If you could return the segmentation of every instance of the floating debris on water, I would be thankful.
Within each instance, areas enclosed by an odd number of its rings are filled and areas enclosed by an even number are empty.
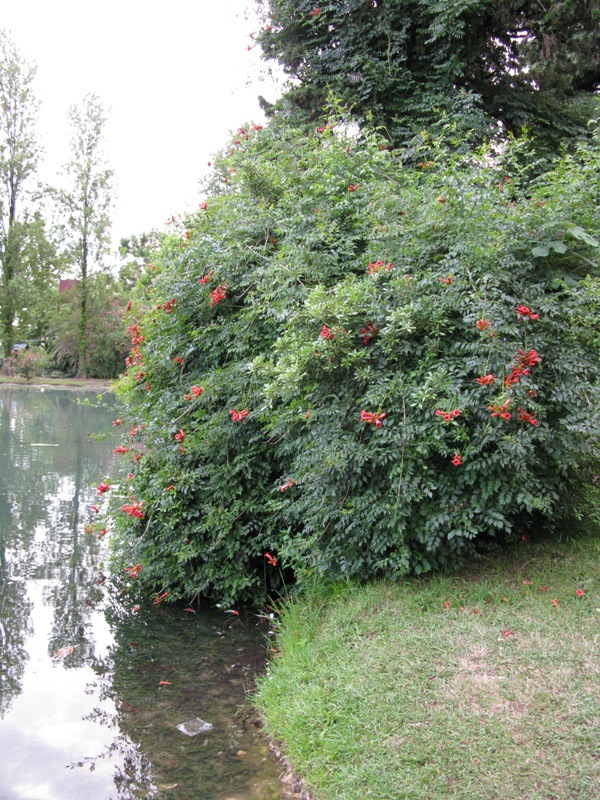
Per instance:
[[[195,736],[201,733],[207,732],[213,729],[213,725],[199,718],[195,718],[193,719],[182,723],[176,726],[177,729],[188,736]]]

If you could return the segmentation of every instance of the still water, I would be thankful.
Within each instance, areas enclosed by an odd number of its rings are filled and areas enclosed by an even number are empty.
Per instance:
[[[255,674],[264,663],[264,634],[253,615],[237,620],[210,608],[195,614],[179,609],[149,608],[134,612],[131,600],[119,598],[106,579],[107,538],[84,532],[96,497],[95,486],[111,472],[113,441],[96,435],[110,430],[110,410],[73,403],[95,395],[65,390],[0,386],[0,800],[268,800],[285,797],[278,779],[279,769],[270,757],[255,714],[245,701]],[[212,730],[190,737],[179,731],[177,725],[198,718],[213,725]]]

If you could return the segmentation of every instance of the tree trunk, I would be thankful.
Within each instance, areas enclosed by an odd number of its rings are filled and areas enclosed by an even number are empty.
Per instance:
[[[86,378],[87,360],[87,271],[88,247],[87,238],[84,233],[82,248],[81,278],[80,297],[80,313],[78,343],[78,366],[76,378]]]

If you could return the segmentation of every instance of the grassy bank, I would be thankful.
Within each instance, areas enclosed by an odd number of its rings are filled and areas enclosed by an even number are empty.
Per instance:
[[[270,673],[262,680],[256,702],[274,739],[281,741],[293,769],[303,777],[315,800],[345,799],[486,800],[589,800],[600,795],[598,716],[600,570],[598,540],[587,538],[566,543],[523,542],[511,554],[477,563],[460,576],[375,584],[365,587],[338,586],[311,592],[285,611]]]
[[[83,388],[100,391],[106,391],[110,389],[112,381],[102,379],[84,378],[45,377],[35,376],[28,379],[18,376],[0,376],[0,385],[42,386],[51,386],[57,388]]]

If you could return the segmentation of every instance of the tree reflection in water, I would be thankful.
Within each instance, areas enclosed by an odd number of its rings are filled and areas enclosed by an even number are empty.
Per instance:
[[[149,608],[136,615],[132,600],[109,591],[99,572],[106,557],[106,541],[86,532],[98,482],[110,474],[113,444],[89,436],[104,430],[111,432],[110,411],[73,404],[73,392],[0,386],[0,797],[5,800],[39,797],[66,800],[90,796],[96,800],[248,798],[274,800],[283,797],[277,769],[269,755],[252,710],[239,710],[264,658],[264,633],[256,627],[257,617],[232,625],[232,619],[214,611],[191,614],[179,609]],[[175,726],[198,716],[215,725],[210,733],[187,738]]]

